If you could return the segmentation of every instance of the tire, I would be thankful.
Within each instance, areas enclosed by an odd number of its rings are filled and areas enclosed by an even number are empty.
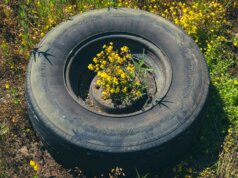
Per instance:
[[[103,170],[115,166],[143,169],[147,170],[153,167],[162,166],[174,159],[186,150],[198,128],[202,119],[203,110],[208,96],[209,80],[208,69],[204,58],[194,41],[179,28],[163,18],[144,11],[120,8],[118,9],[105,9],[95,10],[75,16],[51,30],[42,40],[36,53],[32,55],[28,66],[26,86],[26,95],[31,122],[38,135],[53,156],[65,166],[70,167],[77,165],[87,170]],[[78,70],[67,71],[67,66],[71,64],[73,69],[77,62],[85,60],[75,57],[77,50],[97,38],[115,35],[129,36],[139,42],[145,40],[156,50],[160,52],[160,60],[165,62],[164,72],[167,73],[164,80],[166,87],[162,97],[158,97],[150,108],[141,112],[124,115],[103,114],[95,112],[89,109],[72,94],[76,84],[72,82],[70,88],[67,77],[73,76],[74,80]],[[74,59],[73,64],[67,59]]]

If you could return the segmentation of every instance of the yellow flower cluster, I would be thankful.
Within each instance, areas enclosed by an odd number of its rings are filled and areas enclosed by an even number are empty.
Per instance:
[[[183,2],[175,1],[166,1],[162,0],[160,1],[152,0],[148,2],[150,3],[145,3],[142,7],[142,9],[149,11],[156,14],[159,14],[164,17],[169,19],[179,26],[183,28],[197,43],[201,48],[202,51],[206,51],[207,43],[211,37],[217,37],[217,35],[224,34],[224,26],[231,25],[226,19],[226,7],[220,3],[216,1],[205,1],[201,2],[197,1],[187,1]],[[235,2],[233,6],[237,5]]]
[[[125,0],[127,1],[123,0],[118,0],[117,5],[119,7],[133,8],[138,9],[138,8],[136,0]]]
[[[220,29],[224,23],[227,23],[225,19],[225,9],[220,3],[216,2],[213,1],[204,3],[202,2],[196,2],[192,1],[191,4],[186,4],[181,2],[177,2],[167,3],[165,7],[164,13],[161,15],[173,20],[175,23],[184,28],[185,31],[190,35],[191,35],[197,39],[202,35],[201,33],[207,34],[208,35],[213,33],[217,30],[221,30]],[[203,31],[204,29],[204,32],[200,32]]]
[[[31,161],[29,163],[32,168],[36,171],[38,171],[39,168],[37,163],[33,160],[29,160]]]
[[[77,6],[75,4],[73,5],[69,5],[65,6],[63,10],[65,14],[66,13],[68,15],[72,15],[70,16],[74,15],[75,11],[75,10]]]
[[[130,101],[134,99],[142,96],[143,87],[144,87],[142,82],[139,76],[137,75],[135,66],[133,63],[133,57],[131,53],[130,54],[130,49],[126,46],[122,46],[119,51],[114,49],[112,41],[107,45],[103,45],[103,50],[97,54],[93,59],[93,65],[91,62],[88,66],[88,69],[93,71],[97,73],[98,79],[95,83],[101,88],[103,99],[108,99],[126,101]]]

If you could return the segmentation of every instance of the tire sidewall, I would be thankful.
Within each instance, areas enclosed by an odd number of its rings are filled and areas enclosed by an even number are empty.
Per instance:
[[[42,54],[37,55],[35,59],[32,55],[27,76],[27,84],[28,102],[32,105],[32,109],[38,118],[32,118],[37,125],[38,119],[42,127],[49,129],[61,138],[78,147],[81,148],[103,152],[134,152],[161,146],[165,143],[177,137],[187,129],[196,120],[204,105],[208,94],[209,79],[206,64],[203,56],[194,41],[185,34],[182,30],[163,18],[151,14],[143,11],[123,9],[112,10],[105,9],[97,10],[73,17],[70,20],[59,25],[49,33],[39,44],[39,50],[48,54],[47,58]],[[77,45],[82,41],[107,32],[122,33],[138,36],[151,42],[157,46],[170,61],[172,69],[173,75],[172,83],[164,100],[164,105],[158,105],[152,109],[139,115],[122,118],[112,118],[91,112],[78,104],[70,95],[67,90],[64,79],[65,65],[66,59]],[[37,130],[46,136],[43,132],[41,128]]]

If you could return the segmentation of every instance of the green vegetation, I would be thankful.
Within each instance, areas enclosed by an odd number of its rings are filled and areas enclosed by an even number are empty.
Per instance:
[[[81,175],[81,171],[77,169],[73,171],[66,170],[56,163],[44,149],[41,143],[35,134],[28,120],[24,95],[24,84],[26,68],[31,51],[44,35],[57,24],[68,19],[72,16],[89,10],[98,8],[127,7],[141,9],[157,14],[169,19],[184,29],[196,42],[204,54],[209,67],[211,80],[210,93],[205,120],[197,138],[193,142],[191,152],[173,165],[158,173],[158,177],[238,177],[238,85],[238,4],[236,0],[185,0],[181,1],[159,0],[77,0],[1,0],[0,6],[0,109],[0,177],[48,177],[52,176],[61,177],[72,177],[72,175]],[[119,168],[115,168],[105,176],[118,177],[124,175]],[[33,164],[29,161],[33,161],[38,166],[35,170]],[[151,172],[148,177],[154,177]]]

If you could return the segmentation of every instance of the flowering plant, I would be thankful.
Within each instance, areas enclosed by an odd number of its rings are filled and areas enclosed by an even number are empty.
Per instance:
[[[91,62],[88,66],[88,69],[93,71],[97,73],[97,77],[96,84],[100,87],[102,94],[103,100],[111,99],[113,103],[128,103],[141,97],[146,93],[146,88],[145,79],[147,72],[149,69],[145,66],[144,62],[144,58],[141,59],[137,58],[131,54],[130,49],[126,46],[122,46],[119,50],[115,50],[113,46],[113,41],[108,44],[103,45],[103,50],[99,53],[93,59],[93,65]]]

